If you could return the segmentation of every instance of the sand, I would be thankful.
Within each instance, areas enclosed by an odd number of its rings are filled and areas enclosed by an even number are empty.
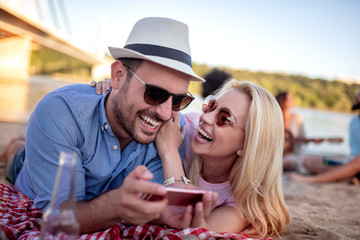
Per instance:
[[[360,210],[359,206],[360,200],[360,187],[351,185],[347,182],[330,183],[322,184],[312,184],[296,183],[289,180],[288,173],[285,172],[283,186],[285,200],[291,215],[291,220],[284,233],[282,239],[343,239],[360,239]]]
[[[322,184],[308,184],[296,183],[289,180],[288,173],[284,173],[283,189],[287,206],[288,206],[291,216],[290,222],[281,238],[285,240],[308,239],[332,240],[335,239],[360,239],[360,206],[360,187],[351,185],[347,182],[343,182]],[[26,125],[19,123],[9,123],[0,121],[0,153],[2,153],[6,145],[12,138],[17,136],[26,129]],[[4,179],[3,168],[0,168],[0,183],[10,184]]]

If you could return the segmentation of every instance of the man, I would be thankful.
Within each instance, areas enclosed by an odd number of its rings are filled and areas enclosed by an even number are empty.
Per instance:
[[[192,71],[187,25],[177,21],[163,18],[146,18],[136,22],[124,48],[109,47],[110,52],[116,61],[111,66],[112,91],[105,95],[96,95],[93,88],[87,85],[72,85],[51,92],[40,101],[29,122],[26,141],[26,160],[15,183],[15,187],[35,201],[35,206],[44,210],[49,203],[58,163],[58,159],[60,151],[74,151],[79,159],[76,170],[76,207],[75,211],[83,233],[95,231],[109,227],[121,220],[134,224],[142,224],[159,218],[168,203],[165,199],[153,202],[142,200],[142,194],[164,195],[167,191],[162,184],[164,182],[161,162],[153,142],[158,131],[162,124],[175,116],[176,112],[187,106],[193,99],[187,92],[190,81],[205,81]],[[180,153],[184,153],[184,146],[181,146]]]
[[[349,134],[350,139],[349,139],[351,151],[351,156],[341,162],[342,161],[335,161],[319,156],[310,156],[304,159],[303,163],[305,167],[308,171],[315,175],[308,176],[304,176],[293,172],[290,176],[292,180],[299,182],[305,182],[310,183],[321,182],[323,183],[328,182],[332,182],[344,180],[351,180],[351,184],[360,185],[360,133],[360,114],[353,117],[350,123]],[[360,90],[355,97],[355,102],[351,110],[360,110]]]

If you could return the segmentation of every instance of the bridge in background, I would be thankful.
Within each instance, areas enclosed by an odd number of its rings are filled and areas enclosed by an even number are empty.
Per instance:
[[[91,53],[84,50],[73,44],[69,35],[58,29],[47,27],[37,21],[35,21],[24,15],[9,1],[0,0],[0,78],[12,78],[27,79],[29,75],[32,44],[36,43],[92,65],[92,74],[93,78],[100,78],[109,75],[109,67],[111,60],[106,59],[104,53],[102,57],[95,53]]]

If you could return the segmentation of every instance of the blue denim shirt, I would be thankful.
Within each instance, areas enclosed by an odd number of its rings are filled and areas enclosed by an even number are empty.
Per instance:
[[[105,114],[105,102],[106,96],[94,94],[96,89],[84,84],[77,84],[60,88],[48,94],[40,101],[29,120],[26,144],[26,158],[22,169],[15,183],[16,188],[35,201],[35,207],[45,210],[51,198],[57,170],[60,151],[72,151],[76,153],[78,158],[76,169],[76,201],[90,200],[99,195],[110,190],[121,186],[126,176],[138,165],[145,165],[153,174],[153,182],[163,183],[164,179],[161,162],[154,143],[147,145],[140,144],[134,141],[130,142],[126,148],[122,151],[118,140],[112,131]],[[180,149],[180,154],[183,160],[185,148],[184,143]],[[181,127],[186,123],[181,114]]]

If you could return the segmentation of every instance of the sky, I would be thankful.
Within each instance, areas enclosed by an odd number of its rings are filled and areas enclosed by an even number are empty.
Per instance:
[[[76,44],[87,49],[105,49],[109,46],[123,47],[134,24],[141,18],[155,16],[172,18],[188,24],[192,61],[199,64],[207,64],[214,67],[229,67],[243,70],[287,73],[304,75],[313,78],[321,78],[332,80],[339,78],[360,82],[360,1],[356,0],[229,0],[216,1],[206,0],[112,0],[62,0],[66,14],[71,30],[71,37]],[[41,2],[52,0],[37,0]]]

